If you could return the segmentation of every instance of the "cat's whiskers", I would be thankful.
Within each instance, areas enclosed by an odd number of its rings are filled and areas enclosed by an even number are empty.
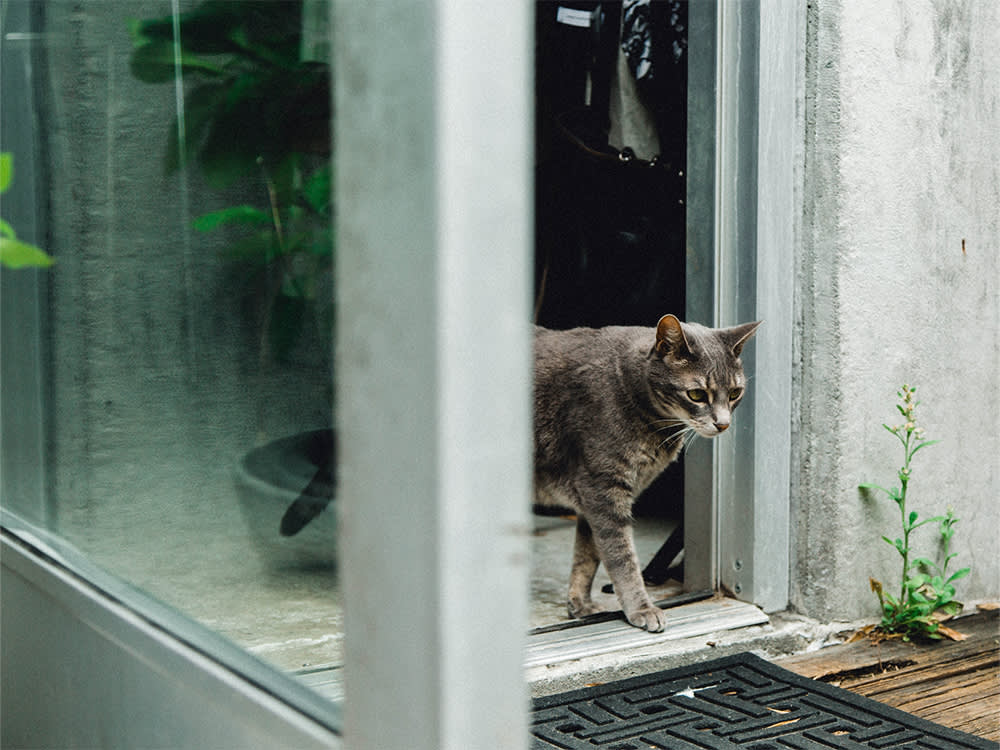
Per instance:
[[[674,417],[666,418],[652,420],[648,423],[652,426],[653,425],[663,424],[664,427],[656,428],[658,432],[666,427],[686,424],[686,421],[680,418]]]
[[[694,428],[690,427],[684,433],[680,450],[680,454],[684,451],[690,443],[703,436]]]
[[[657,429],[656,432],[662,432],[673,426],[679,425],[683,425],[682,428],[670,433],[665,439],[658,444],[657,451],[670,441],[675,440],[679,441],[681,450],[682,450],[694,432],[694,428],[682,421],[678,421],[673,424]]]
[[[691,427],[683,420],[658,420],[650,425],[654,425],[658,422],[666,423],[658,427],[653,427],[653,432],[657,433],[661,433],[671,429],[675,430],[666,438],[668,439],[683,432]],[[680,429],[674,429],[680,427]]]
[[[692,428],[690,428],[684,436],[680,451],[683,452],[690,443],[695,439],[701,436]]]

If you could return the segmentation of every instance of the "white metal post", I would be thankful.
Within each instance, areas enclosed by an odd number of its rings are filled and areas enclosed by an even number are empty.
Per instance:
[[[346,670],[345,739],[350,748],[519,748],[527,743],[527,696],[522,669],[528,598],[528,512],[530,501],[530,403],[531,87],[530,5],[378,0],[364,3],[338,2],[334,9],[335,133],[337,228],[337,422],[339,433],[340,558],[345,599]]]

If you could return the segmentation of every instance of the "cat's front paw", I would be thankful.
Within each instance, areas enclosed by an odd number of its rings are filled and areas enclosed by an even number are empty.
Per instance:
[[[569,599],[567,606],[567,610],[570,618],[582,618],[594,614],[605,611],[605,609],[595,604],[591,601],[582,601],[574,599]]]
[[[629,623],[634,626],[652,632],[660,632],[664,630],[666,625],[667,619],[666,613],[657,607],[653,606],[647,606],[627,613],[627,618]]]

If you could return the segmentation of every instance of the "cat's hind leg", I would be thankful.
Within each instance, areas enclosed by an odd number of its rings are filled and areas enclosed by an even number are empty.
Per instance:
[[[599,555],[590,525],[582,516],[578,516],[574,545],[573,560],[569,583],[568,610],[570,617],[578,618],[603,610],[593,603],[591,597],[592,584],[600,561]]]

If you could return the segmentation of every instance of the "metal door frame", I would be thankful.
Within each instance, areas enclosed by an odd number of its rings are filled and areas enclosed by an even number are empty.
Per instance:
[[[720,440],[692,443],[685,464],[685,584],[688,589],[718,588],[771,612],[787,607],[789,592],[791,401],[794,268],[801,141],[797,105],[801,98],[801,69],[804,10],[794,1],[692,2],[689,7],[690,78],[689,83],[688,318],[721,326],[758,319],[765,322],[742,356],[751,386],[734,420],[734,429]]]

